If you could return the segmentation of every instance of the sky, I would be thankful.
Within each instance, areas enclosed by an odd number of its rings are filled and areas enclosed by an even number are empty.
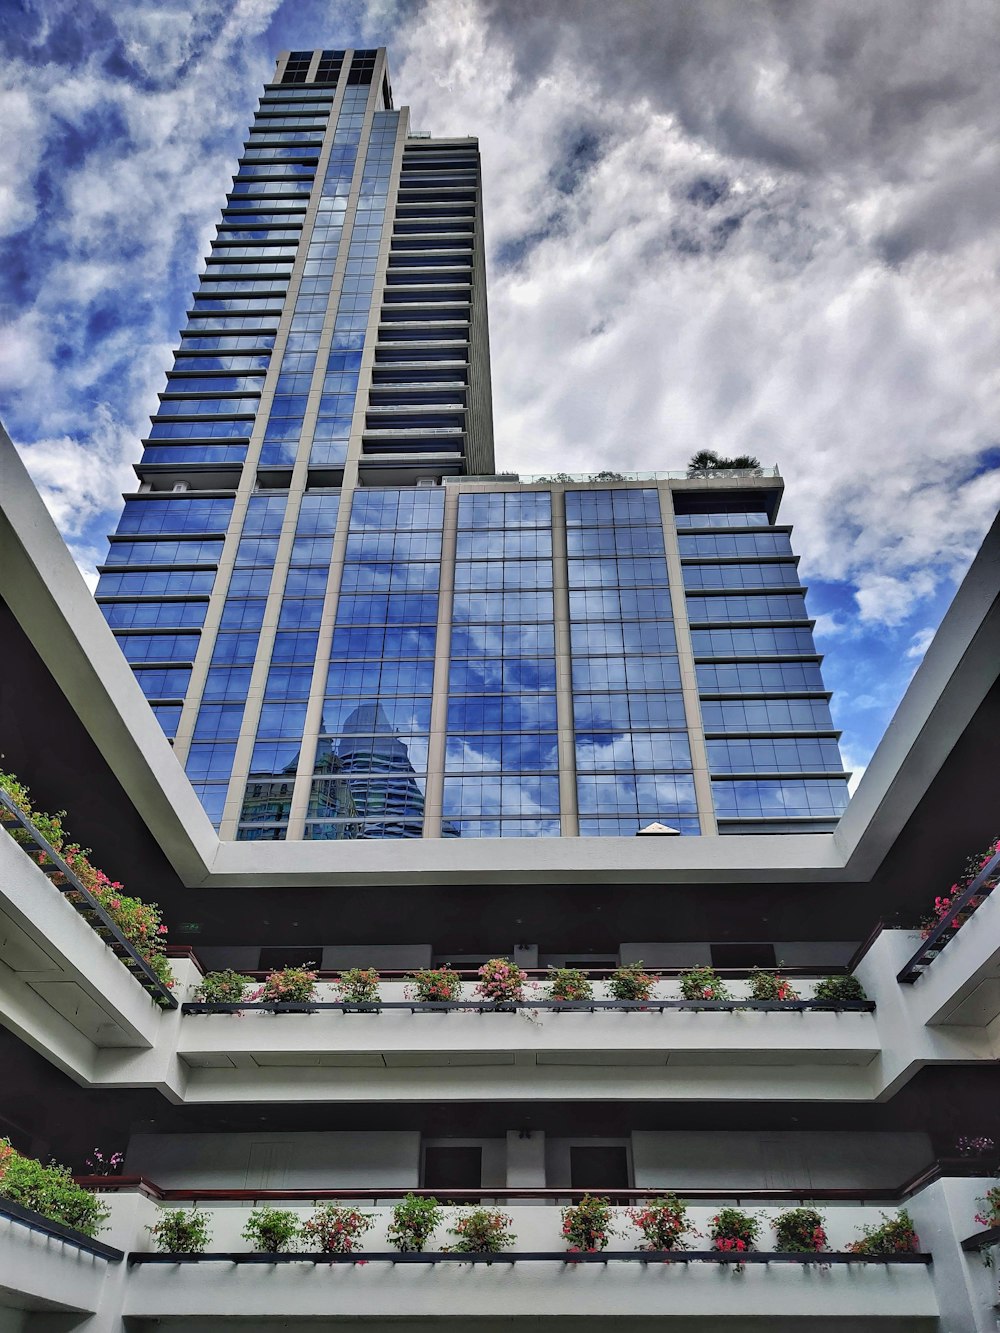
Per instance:
[[[478,134],[482,148],[498,468],[531,472],[680,469],[698,448],[777,462],[787,483],[781,518],[792,524],[847,765],[861,774],[1000,503],[1000,79],[1000,9],[990,0],[263,0],[0,0],[0,413],[84,573],[102,561],[172,350],[262,85],[281,49],[387,45],[396,104],[411,106],[413,127],[437,134]]]

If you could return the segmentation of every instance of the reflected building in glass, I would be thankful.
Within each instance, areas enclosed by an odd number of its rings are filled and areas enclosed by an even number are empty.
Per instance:
[[[261,96],[179,344],[96,592],[105,614],[211,818],[227,839],[631,836],[654,820],[685,834],[829,831],[846,803],[846,781],[788,529],[776,521],[783,483],[769,468],[740,473],[531,478],[496,472],[492,427],[481,182],[476,139],[435,139],[410,128],[407,108],[394,109],[384,50],[289,52]]]

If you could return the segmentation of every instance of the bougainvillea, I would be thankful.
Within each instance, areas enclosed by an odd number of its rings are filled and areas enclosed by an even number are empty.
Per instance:
[[[913,1221],[906,1210],[901,1210],[894,1218],[883,1212],[881,1225],[863,1227],[861,1238],[845,1247],[848,1251],[860,1255],[875,1257],[882,1257],[900,1253],[915,1252],[919,1249],[919,1240],[915,1231]]]
[[[586,974],[582,969],[570,967],[551,967],[549,973],[549,988],[550,998],[556,1001],[567,1002],[588,1000],[593,997],[593,987]]]
[[[373,1215],[363,1213],[354,1207],[328,1204],[318,1209],[301,1227],[302,1238],[313,1242],[318,1249],[325,1253],[352,1253],[360,1236],[374,1225]]]
[[[387,1239],[402,1251],[423,1252],[425,1244],[442,1219],[443,1210],[435,1198],[416,1195],[409,1193],[393,1207],[392,1219],[387,1230]]]
[[[750,973],[749,982],[750,995],[756,1001],[794,1001],[800,998],[798,992],[794,989],[789,980],[780,973],[753,968]]]
[[[980,1225],[991,1228],[1000,1226],[1000,1186],[995,1186],[988,1190],[985,1196],[976,1199],[980,1209],[975,1215],[975,1221]]]
[[[380,975],[375,968],[350,968],[342,971],[334,984],[341,1001],[345,1003],[363,1005],[378,1004],[380,997],[379,989]]]
[[[252,997],[265,1002],[282,1003],[307,1003],[315,998],[317,974],[310,966],[291,966],[283,969],[276,969],[269,973],[259,991]]]
[[[508,959],[496,958],[488,961],[477,970],[480,979],[475,988],[476,994],[484,1000],[492,1002],[514,1002],[523,1000],[527,974]]]
[[[89,850],[70,840],[70,835],[63,825],[64,810],[52,815],[33,809],[28,789],[11,774],[0,772],[0,786],[25,817],[73,872],[161,983],[168,988],[174,988],[174,979],[165,952],[167,928],[162,921],[158,906],[127,894],[122,883],[112,880],[89,860]],[[81,913],[98,935],[106,939],[111,934],[94,910],[84,905],[83,894],[70,890],[66,898],[81,908]],[[31,838],[24,830],[11,830],[11,836],[23,845]],[[42,867],[50,861],[45,852],[35,852],[35,858]],[[65,876],[53,876],[53,883],[65,883]]]
[[[242,1001],[253,984],[253,978],[239,973],[231,968],[225,970],[207,973],[195,989],[193,999],[198,1002],[236,1004]]]
[[[779,1215],[773,1222],[776,1238],[776,1249],[780,1251],[806,1253],[824,1251],[827,1247],[827,1235],[825,1229],[825,1220],[819,1212],[813,1209],[802,1207],[786,1211]]]
[[[629,1216],[634,1225],[641,1231],[648,1244],[644,1247],[651,1250],[670,1250],[684,1248],[686,1243],[685,1237],[690,1234],[697,1234],[687,1215],[687,1205],[672,1193],[648,1201],[644,1206],[629,1210]]]
[[[642,961],[619,965],[607,981],[608,993],[612,998],[625,1001],[647,1001],[650,997],[658,977],[644,971]]]
[[[445,965],[439,968],[419,969],[408,974],[411,983],[406,989],[407,997],[423,1003],[446,1003],[460,1000],[462,983],[460,974],[449,966]]]
[[[486,1208],[477,1208],[458,1218],[448,1232],[457,1238],[455,1244],[444,1248],[453,1251],[467,1253],[498,1253],[516,1242],[516,1236],[508,1230],[514,1220],[506,1213]]]
[[[583,1197],[578,1204],[565,1208],[562,1213],[562,1234],[571,1253],[585,1252],[592,1253],[606,1248],[609,1236],[616,1232],[611,1223],[611,1206],[608,1199],[589,1195]]]
[[[958,881],[952,885],[946,893],[935,898],[932,913],[922,921],[922,934],[925,939],[943,922],[947,922],[954,929],[960,928],[984,902],[988,893],[1000,880],[1000,872],[993,875],[981,886],[984,892],[973,896],[959,911],[955,912],[955,904],[992,858],[1000,849],[1000,839],[994,838],[985,850],[970,857],[966,862]]]
[[[678,979],[683,997],[688,1000],[728,1000],[730,995],[724,983],[712,967],[699,967],[682,972]]]
[[[711,1219],[709,1233],[713,1249],[720,1252],[739,1256],[755,1248],[755,1244],[760,1230],[760,1222],[758,1218],[734,1208],[724,1208]],[[743,1264],[737,1263],[734,1271],[743,1272]]]

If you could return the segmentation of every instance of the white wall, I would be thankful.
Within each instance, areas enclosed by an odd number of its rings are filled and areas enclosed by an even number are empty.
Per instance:
[[[636,1132],[632,1136],[635,1187],[668,1188],[783,1188],[894,1187],[900,1185],[933,1157],[929,1137],[921,1133],[783,1132]]]
[[[419,1184],[420,1134],[416,1131],[351,1133],[331,1131],[310,1133],[208,1134],[138,1134],[131,1137],[126,1155],[125,1173],[143,1176],[166,1188],[330,1188],[356,1186],[410,1187]]]

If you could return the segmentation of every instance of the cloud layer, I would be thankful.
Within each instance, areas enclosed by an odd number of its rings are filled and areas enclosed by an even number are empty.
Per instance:
[[[1000,102],[995,75],[1000,33],[992,0],[805,0],[795,3],[634,0],[622,7],[591,0],[464,0],[336,5],[255,0],[79,7],[47,2],[9,25],[4,80],[0,231],[10,247],[2,281],[11,321],[0,372],[9,424],[82,564],[99,559],[174,337],[259,87],[282,47],[385,42],[398,102],[411,104],[416,128],[480,136],[484,163],[498,463],[527,471],[678,467],[703,446],[780,463],[788,488],[783,515],[793,522],[849,753],[864,763],[1000,501],[997,440]]]

